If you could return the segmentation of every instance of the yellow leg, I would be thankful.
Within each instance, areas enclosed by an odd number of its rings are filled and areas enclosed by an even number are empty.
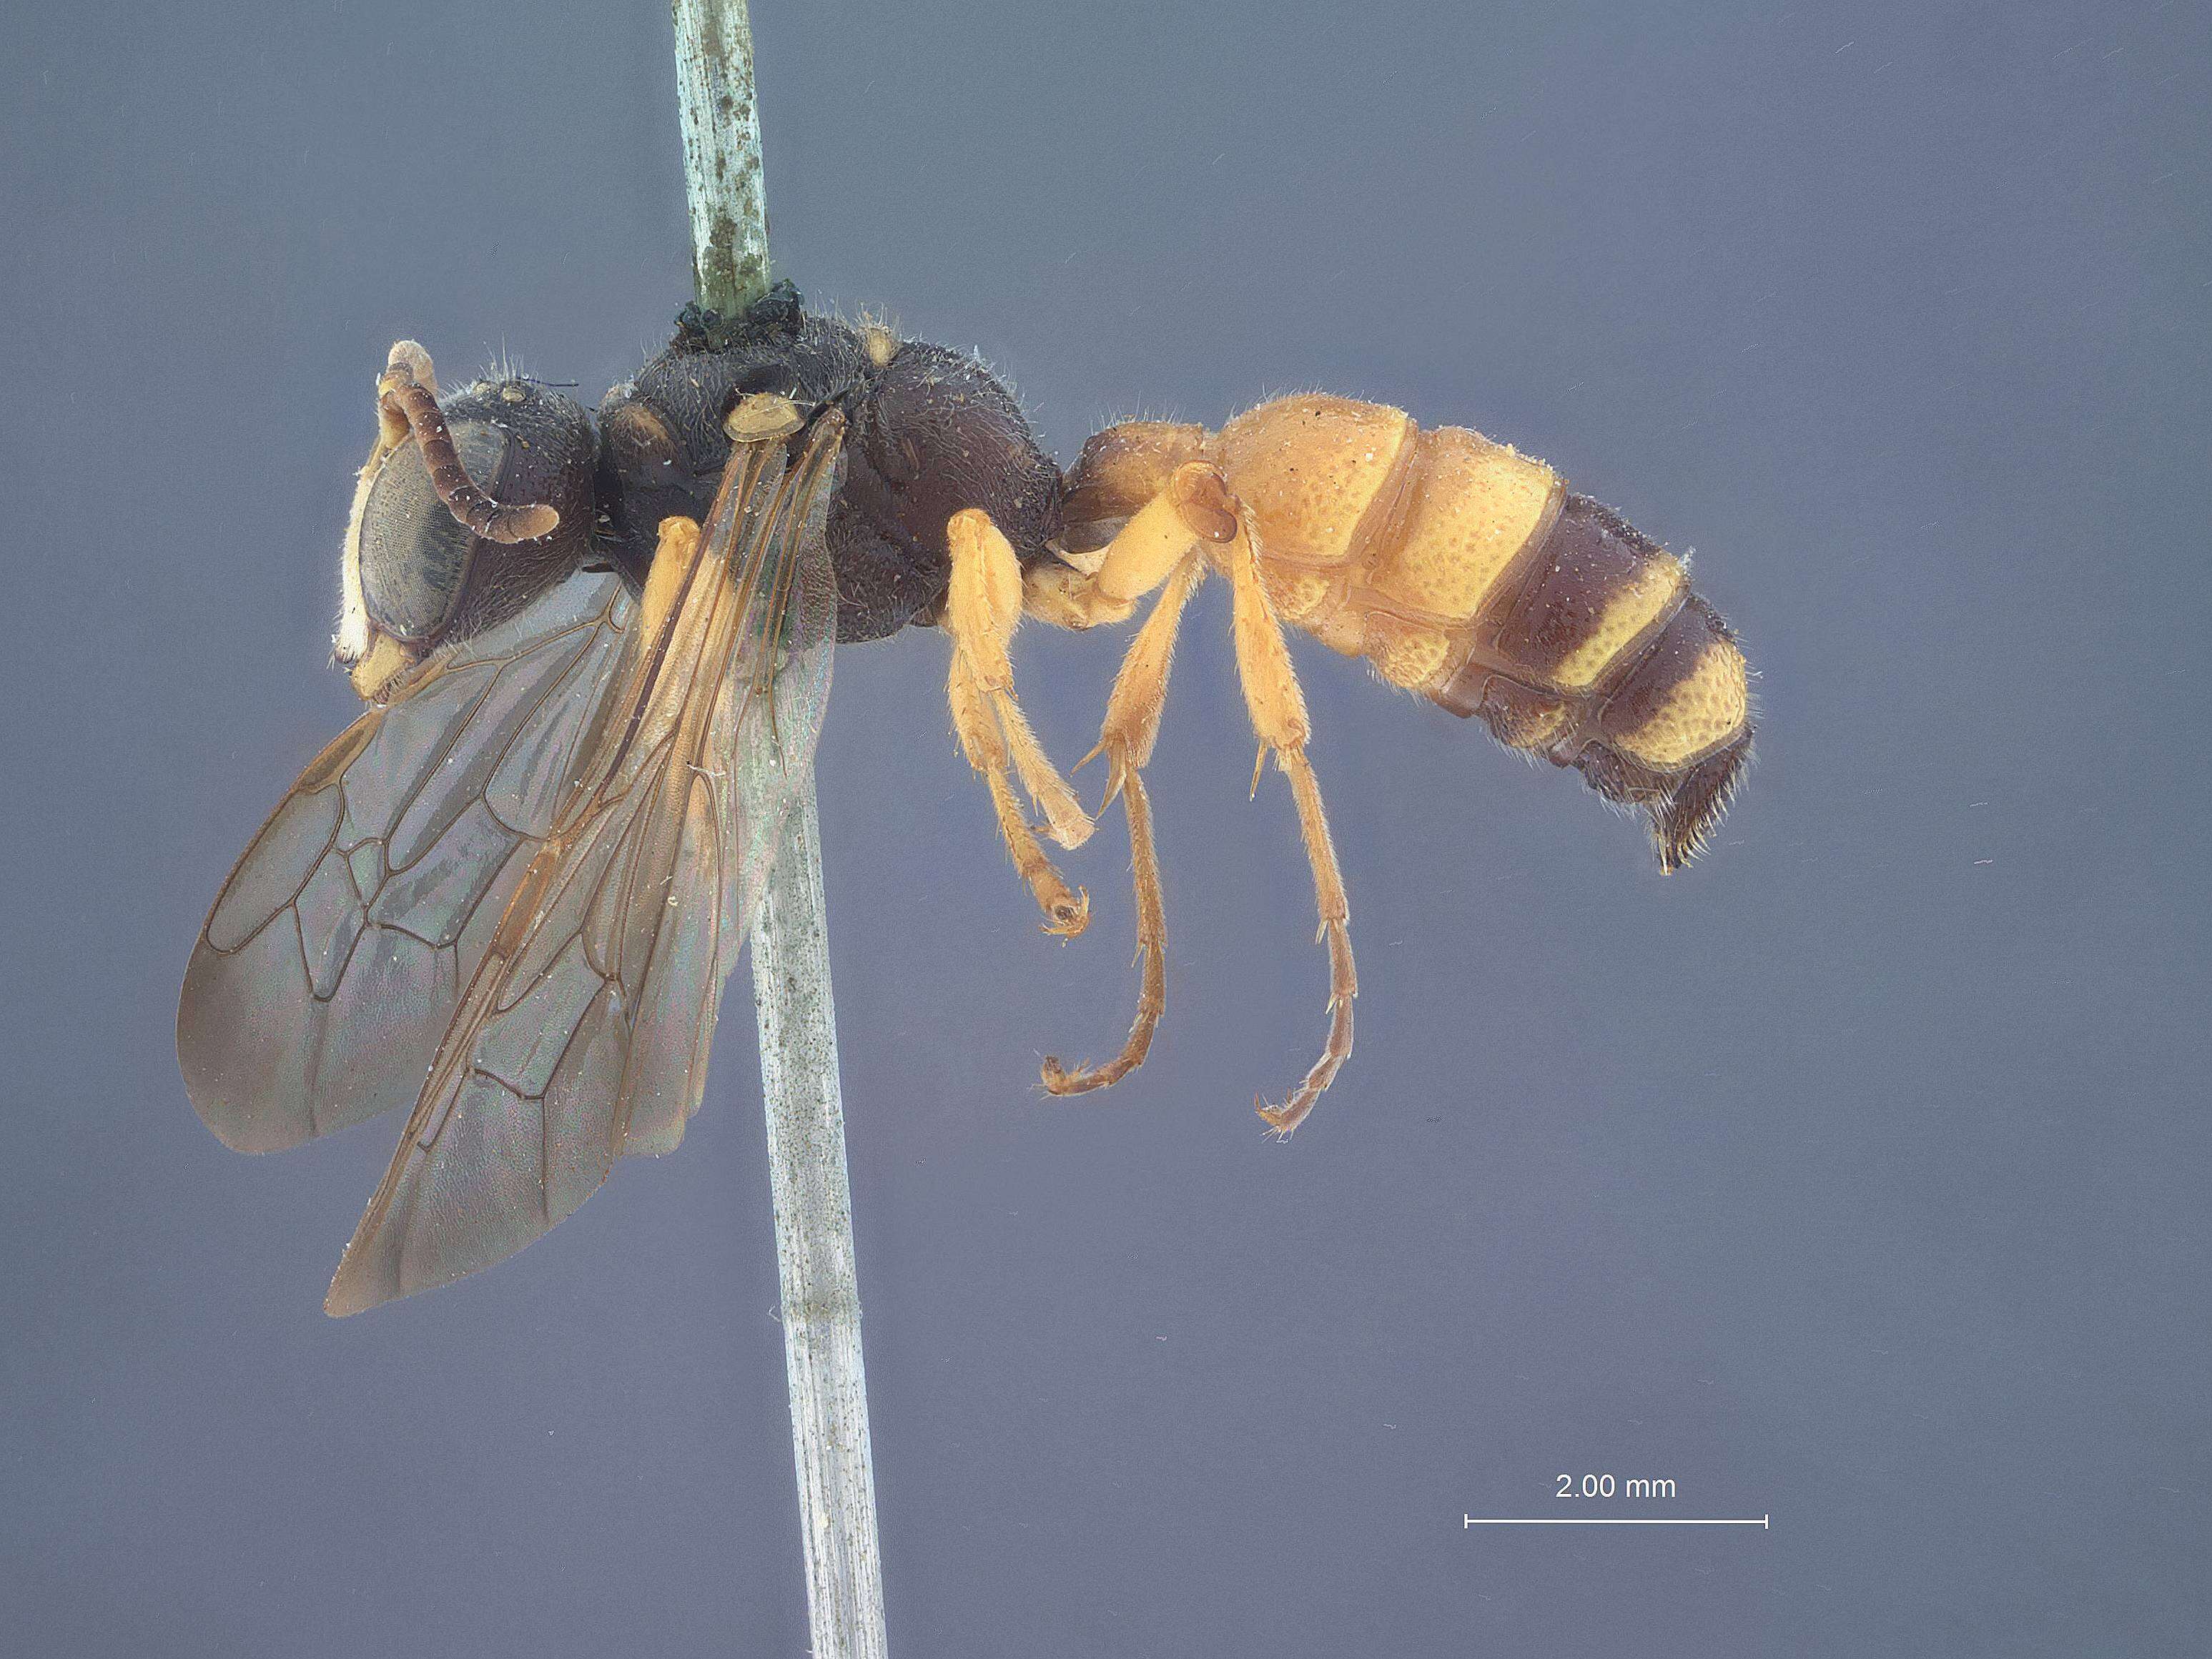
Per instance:
[[[1160,725],[1176,640],[1184,607],[1204,578],[1206,567],[1196,555],[1186,552],[1170,576],[1152,613],[1133,642],[1117,675],[1095,755],[1104,753],[1109,768],[1109,805],[1118,797],[1122,800],[1129,830],[1141,977],[1136,1013],[1123,1048],[1114,1060],[1100,1066],[1082,1066],[1069,1073],[1055,1056],[1045,1059],[1042,1084],[1054,1095],[1070,1095],[1109,1086],[1144,1061],[1164,1006],[1164,908],[1142,769],[1151,757]]]
[[[1048,559],[1032,568],[1026,580],[1024,602],[1029,613],[1060,627],[1081,629],[1127,620],[1137,601],[1165,581],[1198,543],[1224,544],[1234,536],[1237,524],[1219,471],[1210,464],[1194,461],[1176,470],[1164,490],[1131,519],[1107,546],[1083,557],[1081,566]]]
[[[1240,514],[1241,531],[1224,556],[1232,586],[1236,656],[1248,708],[1261,744],[1261,763],[1271,750],[1290,782],[1314,878],[1321,936],[1327,943],[1331,972],[1330,1028],[1322,1054],[1280,1107],[1257,1103],[1258,1113],[1278,1136],[1287,1138],[1328,1087],[1352,1048],[1352,1006],[1358,987],[1348,931],[1348,906],[1317,783],[1304,752],[1311,726],[1284,639],[1260,578],[1249,520]]]
[[[1088,896],[1071,888],[1046,854],[1020,810],[1006,775],[1011,763],[1047,820],[1047,833],[1065,848],[1081,845],[1093,826],[1036,739],[1016,700],[1007,645],[1021,614],[1022,574],[1012,549],[986,514],[973,509],[955,515],[948,524],[951,574],[943,624],[953,640],[947,695],[957,734],[965,756],[989,787],[1000,830],[1013,861],[1047,917],[1046,932],[1073,939],[1088,924]]]
[[[964,655],[956,648],[952,654],[948,685],[952,719],[963,753],[989,788],[1000,833],[1018,869],[1046,916],[1045,932],[1063,938],[1074,938],[1088,923],[1088,894],[1070,888],[1042,849],[1021,811],[1006,775],[1009,755],[988,699]]]
[[[1023,610],[1023,578],[1012,545],[984,511],[971,508],[954,515],[947,525],[951,570],[944,623],[981,692],[988,697],[1024,786],[1047,821],[1047,834],[1065,848],[1079,847],[1089,838],[1093,828],[1068,785],[1054,767],[1018,706],[1007,647]]]
[[[1280,1108],[1258,1103],[1259,1113],[1276,1133],[1286,1137],[1304,1118],[1352,1051],[1357,980],[1348,934],[1348,908],[1317,784],[1304,751],[1311,728],[1283,638],[1260,580],[1248,519],[1216,466],[1193,461],[1176,469],[1166,488],[1134,515],[1107,546],[1083,559],[1043,564],[1029,573],[1024,599],[1029,613],[1064,627],[1081,629],[1126,620],[1138,599],[1164,581],[1170,585],[1120,671],[1098,750],[1107,754],[1112,771],[1108,800],[1121,796],[1128,813],[1144,969],[1136,1018],[1121,1054],[1106,1066],[1069,1073],[1051,1059],[1045,1063],[1044,1085],[1062,1095],[1105,1086],[1142,1062],[1164,1004],[1164,920],[1146,795],[1140,774],[1156,738],[1176,627],[1205,567],[1192,550],[1205,543],[1205,556],[1228,569],[1232,580],[1236,646],[1241,679],[1264,760],[1271,750],[1290,781],[1314,876],[1321,937],[1327,942],[1331,968],[1330,1029],[1322,1055]]]

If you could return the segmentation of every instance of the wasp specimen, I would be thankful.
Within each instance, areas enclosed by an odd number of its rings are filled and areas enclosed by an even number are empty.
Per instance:
[[[1164,1007],[1165,912],[1146,784],[1182,617],[1209,574],[1228,582],[1237,663],[1260,750],[1285,774],[1311,866],[1332,992],[1322,1055],[1265,1121],[1287,1136],[1351,1053],[1356,981],[1346,900],[1309,748],[1312,731],[1282,631],[1293,625],[1531,754],[1578,769],[1606,799],[1644,811],[1662,867],[1675,869],[1702,848],[1751,752],[1747,666],[1735,638],[1673,556],[1532,459],[1462,428],[1421,428],[1401,410],[1325,395],[1276,399],[1222,428],[1131,422],[1096,434],[1063,476],[1004,386],[972,357],[808,311],[783,283],[737,319],[687,308],[668,347],[590,414],[547,386],[504,375],[440,398],[428,354],[403,341],[377,382],[378,431],[343,541],[337,656],[368,708],[299,778],[222,887],[188,967],[179,1015],[179,1059],[196,1109],[234,1148],[274,1151],[411,1102],[398,1152],[342,1260],[326,1306],[349,1314],[502,1260],[576,1207],[623,1153],[672,1150],[699,1104],[717,1006],[819,732],[832,642],[874,640],[921,623],[948,635],[951,720],[1049,933],[1073,938],[1090,913],[1043,846],[1079,847],[1095,826],[1021,714],[1008,646],[1024,617],[1074,629],[1123,623],[1153,599],[1117,675],[1096,749],[1127,819],[1142,962],[1136,1013],[1121,1052],[1102,1066],[1043,1065],[1051,1093],[1100,1089],[1142,1063]]]

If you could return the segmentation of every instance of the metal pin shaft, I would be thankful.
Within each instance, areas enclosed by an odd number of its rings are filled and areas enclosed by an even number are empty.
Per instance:
[[[812,1651],[817,1659],[884,1659],[887,1655],[859,1303],[816,802],[811,781],[793,811],[750,938],[794,1454],[804,1537]],[[697,300],[704,307],[733,317],[769,290],[769,264],[750,29],[744,0],[672,0]]]

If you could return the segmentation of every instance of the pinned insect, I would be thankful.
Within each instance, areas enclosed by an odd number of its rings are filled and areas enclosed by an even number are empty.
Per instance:
[[[1266,1122],[1286,1136],[1350,1054],[1356,983],[1346,896],[1308,748],[1311,729],[1281,631],[1288,623],[1529,752],[1578,769],[1606,799],[1644,810],[1663,868],[1692,858],[1721,815],[1752,744],[1745,659],[1677,561],[1533,459],[1460,428],[1423,430],[1399,410],[1318,395],[1270,402],[1222,428],[1133,422],[1095,435],[1066,477],[1042,452],[1014,398],[971,357],[806,311],[787,283],[735,319],[688,308],[670,345],[590,416],[555,391],[510,376],[440,399],[428,354],[402,342],[377,383],[378,431],[343,540],[337,656],[370,708],[298,780],[222,886],[186,972],[178,1034],[187,1091],[211,1129],[237,1149],[272,1151],[412,1102],[400,1146],[332,1281],[329,1310],[349,1314],[502,1260],[577,1206],[623,1152],[669,1151],[698,1106],[718,1001],[813,753],[832,647],[928,623],[950,636],[948,698],[959,745],[989,790],[1000,836],[1054,935],[1081,933],[1089,906],[1043,848],[1082,845],[1094,825],[1021,714],[1008,647],[1024,616],[1073,629],[1119,623],[1158,594],[1118,673],[1097,748],[1127,820],[1142,963],[1136,1014],[1121,1053],[1099,1066],[1043,1066],[1055,1095],[1103,1088],[1142,1063],[1164,1006],[1165,913],[1145,782],[1182,616],[1209,572],[1229,582],[1237,661],[1260,750],[1286,775],[1311,866],[1331,981],[1323,1054]]]

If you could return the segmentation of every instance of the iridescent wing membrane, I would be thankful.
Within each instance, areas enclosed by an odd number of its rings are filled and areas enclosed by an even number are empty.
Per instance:
[[[574,576],[514,617],[438,657],[389,705],[367,713],[304,772],[225,882],[186,970],[178,1042],[189,1094],[211,1130],[239,1150],[274,1151],[413,1101],[397,1154],[346,1251],[326,1304],[334,1315],[356,1312],[502,1260],[577,1207],[623,1153],[669,1151],[698,1106],[720,994],[750,921],[791,805],[807,779],[827,693],[836,596],[823,532],[843,423],[832,408],[792,439],[738,445],[704,529],[669,520],[643,594],[634,601],[614,577]]]

